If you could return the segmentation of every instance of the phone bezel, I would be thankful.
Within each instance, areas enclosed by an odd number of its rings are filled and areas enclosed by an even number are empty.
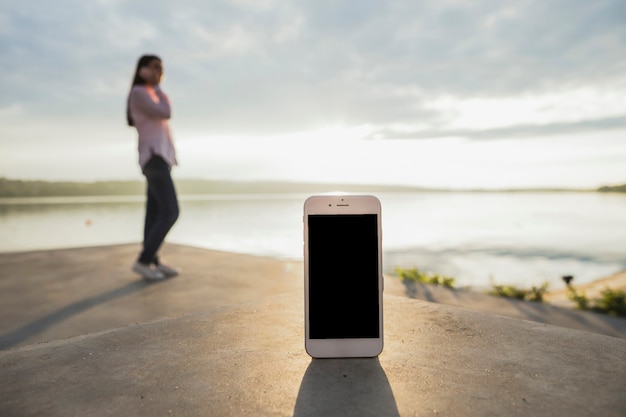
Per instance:
[[[379,199],[371,195],[359,195],[338,193],[336,194],[310,196],[305,202],[303,222],[304,226],[304,262],[305,326],[305,350],[311,357],[318,358],[365,357],[376,357],[382,352],[384,342],[383,331],[383,288],[384,284],[382,270],[382,223],[381,219],[382,209]],[[335,215],[348,214],[377,214],[378,242],[378,258],[379,338],[328,339],[311,339],[309,331],[309,293],[308,216],[318,214]]]

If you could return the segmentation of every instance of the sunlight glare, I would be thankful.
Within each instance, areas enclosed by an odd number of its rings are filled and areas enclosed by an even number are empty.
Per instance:
[[[581,88],[576,90],[538,95],[523,95],[511,97],[466,98],[468,99],[450,96],[442,96],[426,104],[426,108],[442,112],[448,120],[447,128],[458,129],[484,129],[523,125],[540,125],[552,123],[559,123],[576,122],[581,120],[621,116],[626,106],[626,98],[618,91],[599,91],[589,88]]]

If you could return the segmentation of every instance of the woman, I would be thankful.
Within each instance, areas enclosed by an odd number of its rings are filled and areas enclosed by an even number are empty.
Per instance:
[[[168,122],[171,112],[169,99],[159,87],[163,74],[162,60],[154,55],[146,55],[139,58],[127,103],[127,117],[129,126],[137,127],[138,135],[139,163],[147,182],[147,195],[143,249],[132,269],[148,281],[157,281],[178,275],[179,271],[175,268],[163,264],[158,258],[157,253],[167,234],[179,216],[179,210],[175,188],[170,173],[172,166],[177,164],[174,147]]]

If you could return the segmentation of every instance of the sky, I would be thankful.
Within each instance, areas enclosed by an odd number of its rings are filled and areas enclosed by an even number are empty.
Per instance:
[[[165,74],[162,87],[172,100],[172,127],[180,165],[172,171],[175,178],[373,183],[452,188],[592,187],[626,183],[626,5],[623,0],[521,0],[511,1],[415,0],[128,0],[25,0],[0,4],[0,178],[90,181],[143,178],[137,162],[136,132],[125,123],[125,103],[138,56],[153,52],[163,59]]]

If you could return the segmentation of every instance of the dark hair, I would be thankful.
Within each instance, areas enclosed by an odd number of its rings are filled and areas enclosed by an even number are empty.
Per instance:
[[[136,68],[131,86],[131,90],[136,85],[145,85],[146,81],[139,75],[140,68],[148,66],[152,61],[156,60],[161,61],[160,57],[156,55],[143,55],[138,60]],[[127,101],[127,108],[126,110],[127,122],[129,126],[134,126],[134,122],[130,114],[130,107],[129,103],[130,97],[130,92]]]

